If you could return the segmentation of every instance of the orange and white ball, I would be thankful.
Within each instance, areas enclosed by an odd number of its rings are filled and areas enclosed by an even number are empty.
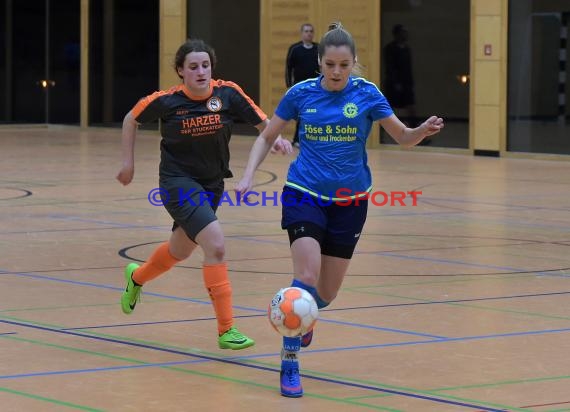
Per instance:
[[[303,289],[295,287],[289,287],[280,290],[276,293],[271,302],[268,309],[268,316],[271,324],[276,331],[284,336],[291,337],[303,335],[312,329],[318,317],[318,308],[314,299],[310,293]]]

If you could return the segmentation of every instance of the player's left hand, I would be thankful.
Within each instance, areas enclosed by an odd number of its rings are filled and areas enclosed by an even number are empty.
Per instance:
[[[424,128],[425,137],[433,135],[439,132],[444,126],[444,122],[442,118],[436,116],[432,116],[426,120],[421,126]]]
[[[291,142],[286,139],[285,139],[280,136],[278,136],[273,145],[271,149],[271,153],[274,154],[279,153],[279,152],[284,155],[292,154],[293,152],[293,148]]]
[[[251,190],[253,186],[253,180],[246,177],[244,177],[235,185],[234,190],[236,194],[236,197],[240,197],[242,196]]]

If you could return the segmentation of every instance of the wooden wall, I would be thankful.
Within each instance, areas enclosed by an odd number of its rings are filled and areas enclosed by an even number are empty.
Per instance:
[[[179,47],[187,38],[187,21],[186,0],[160,0],[159,22],[160,26],[159,31],[159,89],[167,89],[180,82],[180,80],[173,67],[173,63],[176,52]]]
[[[476,151],[504,152],[506,148],[506,138],[507,72],[508,0],[471,0],[471,39],[470,100],[470,148]]]
[[[306,22],[312,23],[315,27],[315,41],[319,41],[331,22],[339,20],[348,31],[353,35],[356,42],[358,59],[359,63],[365,68],[363,75],[373,82],[379,83],[380,41],[379,19],[380,13],[380,0],[351,0],[350,2],[337,0],[261,0],[261,18],[260,47],[261,51],[260,74],[260,105],[268,114],[272,114],[285,90],[285,63],[287,50],[291,44],[300,40],[300,25]],[[378,145],[378,132],[375,127],[369,141],[372,146]],[[293,121],[287,132],[292,136]]]
[[[268,114],[272,114],[285,90],[285,59],[289,45],[300,40],[300,25],[308,21],[315,26],[315,40],[319,40],[325,32],[330,22],[339,19],[356,40],[358,58],[365,70],[363,74],[370,80],[378,84],[380,73],[380,0],[272,0],[260,0],[260,105]],[[471,0],[470,83],[470,123],[469,130],[471,150],[506,152],[507,37],[508,13],[508,0]],[[174,52],[186,36],[186,0],[160,0],[160,87],[166,87],[178,81],[171,67]],[[378,129],[374,128],[369,142],[372,147],[379,146]],[[285,137],[292,137],[294,125],[292,121]],[[82,0],[82,9],[86,15],[88,0]],[[486,45],[491,45],[491,54],[485,54]],[[86,113],[81,116],[85,124]],[[82,99],[82,106],[87,104]]]

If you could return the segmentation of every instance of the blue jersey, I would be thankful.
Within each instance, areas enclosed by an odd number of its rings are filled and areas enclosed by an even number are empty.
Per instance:
[[[363,78],[350,76],[347,86],[340,92],[332,92],[321,88],[321,77],[306,80],[291,87],[279,103],[275,113],[284,120],[299,119],[299,137],[301,149],[297,158],[291,163],[288,173],[286,185],[320,198],[337,200],[347,197],[353,197],[358,193],[370,192],[372,183],[370,170],[367,163],[366,144],[373,122],[392,115],[393,111],[383,94],[379,90],[376,85]]]

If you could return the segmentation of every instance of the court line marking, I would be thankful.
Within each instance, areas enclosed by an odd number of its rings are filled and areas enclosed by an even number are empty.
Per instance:
[[[332,352],[342,350],[371,349],[381,347],[408,346],[407,345],[436,343],[445,342],[453,342],[467,340],[487,339],[499,337],[506,337],[530,335],[537,335],[570,331],[570,327],[569,329],[557,329],[549,330],[531,331],[502,334],[482,335],[466,337],[452,338],[443,340],[441,339],[421,341],[414,341],[372,345],[366,345],[338,348],[334,348],[314,350],[306,350],[303,352]],[[274,356],[277,354],[258,354],[256,355],[249,355],[240,357],[240,359],[249,359],[260,358],[268,356]],[[152,343],[151,345],[145,344],[148,347],[155,347],[156,343]],[[105,339],[104,333],[99,335]],[[107,336],[116,337],[113,335],[105,335]],[[65,333],[62,329],[60,333]],[[98,335],[92,334],[93,337]]]
[[[59,406],[63,406],[81,410],[93,412],[105,412],[102,410],[89,407],[59,400],[25,392],[19,391],[12,389],[4,387],[0,387],[0,392],[4,392],[25,397],[50,403],[55,404]]]
[[[160,366],[166,362],[158,363],[152,363],[136,359],[112,355],[105,353],[56,344],[30,339],[14,337],[8,339],[30,343],[42,346],[52,347],[64,350],[83,353],[90,355],[140,364],[144,364],[148,367],[162,367],[169,369],[191,373],[189,370],[171,367]],[[552,377],[547,377],[495,382],[491,383],[435,388],[421,391],[410,388],[405,388],[384,384],[383,385],[389,388],[404,390],[418,391],[422,393],[437,395],[439,391],[449,391],[461,389],[479,388],[535,382],[540,382],[569,379],[570,376],[554,376]],[[71,370],[51,372],[41,372],[30,374],[8,375],[1,376],[0,378],[7,379],[35,376],[45,376],[62,374],[83,373],[86,369],[80,370]],[[378,385],[376,382],[339,376],[322,372],[314,371],[310,371],[310,373],[333,378],[349,380],[354,382],[367,384]],[[338,398],[332,398],[332,400],[355,401],[361,399],[377,398],[393,396],[392,394],[382,394],[378,395],[372,395]],[[195,359],[188,361],[175,361],[181,364],[196,364],[206,362],[206,360]],[[107,368],[91,368],[92,371],[103,371]],[[527,405],[520,408],[536,407],[538,405]],[[558,402],[548,405],[563,404],[569,402]],[[247,383],[249,382],[235,379],[239,383]],[[264,387],[273,390],[272,386],[265,385]],[[362,406],[367,404],[357,403]],[[130,367],[122,367],[127,370]],[[309,396],[313,396],[309,393],[305,394]],[[212,375],[216,377],[220,377],[219,375]],[[114,366],[113,370],[118,369]],[[228,378],[222,377],[223,380]]]
[[[42,280],[47,280],[83,286],[87,286],[113,290],[123,290],[122,288],[101,284],[97,284],[90,282],[85,282],[27,273],[19,272],[9,272],[0,270],[0,274],[27,277]],[[355,323],[322,318],[320,321],[328,323],[338,324],[369,329],[427,337],[431,337],[439,339],[448,339],[448,337],[413,331],[409,331],[392,328],[386,328]],[[146,295],[173,300],[185,301],[205,305],[211,305],[210,301],[191,298],[178,297],[174,296],[150,292],[145,292]],[[515,295],[511,297],[497,297],[479,298],[480,301],[527,297],[531,297],[548,296],[560,294],[566,294],[570,292],[551,292],[547,294]],[[416,302],[412,303],[391,304],[383,305],[371,306],[368,308],[420,305],[430,304],[430,302]],[[251,312],[261,313],[265,314],[266,310],[235,305],[234,308]],[[441,301],[433,302],[439,304],[460,303],[462,300],[452,300],[448,301]],[[323,312],[342,310],[348,310],[345,308],[325,310]],[[464,300],[465,301],[474,301],[472,300]],[[87,329],[85,327],[80,329]]]
[[[213,374],[190,369],[186,369],[174,366],[158,366],[165,369],[187,374],[227,381],[234,383],[263,388],[272,392],[276,392],[276,386],[254,382],[249,379],[246,380],[234,378],[218,374]],[[73,347],[48,343],[44,341],[39,341],[30,339],[14,338],[13,339],[44,346],[53,347],[64,350],[85,353],[95,356],[107,358],[123,360],[132,363],[143,364],[149,367],[157,366],[148,362],[132,358],[120,357],[100,352],[90,351]],[[396,409],[372,405],[354,400],[343,398],[323,395],[306,391],[305,396],[341,403],[360,406],[373,409],[391,412],[405,412]],[[187,364],[196,364],[208,361],[193,359],[195,360],[183,361]],[[69,375],[73,371],[68,371]]]
[[[49,332],[67,334],[84,338],[99,340],[112,343],[116,343],[131,346],[198,358],[213,361],[231,364],[265,371],[278,372],[279,370],[274,368],[246,363],[230,359],[218,358],[212,356],[190,353],[190,352],[158,347],[149,345],[112,338],[106,338],[98,336],[60,330],[48,327],[28,324],[0,319],[1,322],[18,326],[41,330]],[[487,411],[500,412],[507,410],[520,410],[517,408],[512,408],[504,409],[505,407],[501,405],[499,410],[495,407],[487,407],[464,402],[438,398],[431,396],[412,393],[404,391],[384,388],[333,379],[305,374],[300,375],[304,377],[315,380],[347,386],[397,395],[435,402]]]

